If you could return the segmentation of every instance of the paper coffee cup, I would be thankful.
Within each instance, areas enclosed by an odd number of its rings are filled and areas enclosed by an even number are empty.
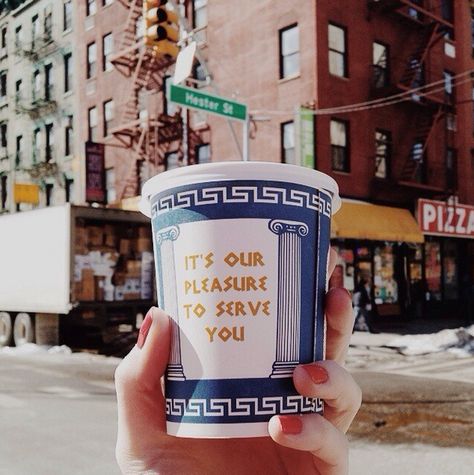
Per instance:
[[[337,184],[332,178],[317,171],[292,165],[264,162],[220,162],[184,167],[157,175],[144,184],[140,206],[143,213],[151,217],[157,282],[158,305],[173,318],[170,358],[165,378],[167,434],[183,437],[214,438],[268,436],[268,421],[274,414],[297,414],[323,411],[321,401],[299,395],[292,382],[292,373],[296,365],[324,358],[325,325],[322,305],[326,288],[331,215],[340,207]]]

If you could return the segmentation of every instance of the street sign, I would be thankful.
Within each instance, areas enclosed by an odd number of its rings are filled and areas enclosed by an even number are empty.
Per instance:
[[[226,117],[230,119],[246,121],[247,117],[247,105],[206,93],[200,92],[195,89],[178,85],[170,84],[168,95],[168,100],[172,102],[186,107],[204,111],[213,114]]]
[[[301,165],[313,169],[315,168],[315,157],[314,134],[314,114],[312,110],[302,107],[299,110],[299,135],[300,161]]]
[[[86,202],[91,203],[95,202],[97,203],[106,204],[105,168],[105,153],[104,144],[92,142],[88,141],[85,146],[86,183]]]
[[[39,186],[35,184],[15,183],[14,186],[14,199],[15,203],[29,203],[35,205],[39,205]]]

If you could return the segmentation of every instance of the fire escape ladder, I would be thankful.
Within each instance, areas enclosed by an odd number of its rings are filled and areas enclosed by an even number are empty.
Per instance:
[[[202,136],[202,134],[190,128],[189,131],[189,137],[188,144],[189,142],[188,155],[188,160],[190,164],[192,164],[196,163],[196,148],[204,143]]]
[[[427,26],[422,38],[418,44],[416,50],[410,55],[404,72],[398,84],[404,88],[409,88],[418,86],[421,84],[414,84],[420,79],[419,76],[427,58],[430,50],[439,39],[439,23],[433,23]]]
[[[137,161],[142,158],[142,152],[146,139],[147,132],[147,128],[144,127],[141,131],[141,133],[137,143],[133,150],[128,164],[128,168],[127,172],[124,176],[126,177],[120,194],[119,195],[119,200],[137,195],[138,180],[137,169]]]
[[[122,35],[120,45],[117,54],[113,55],[111,61],[120,72],[126,76],[130,76],[137,60],[137,51],[140,46],[140,42],[136,37],[136,31],[137,23],[142,14],[142,0],[131,0],[129,1],[120,1],[124,6],[129,9]]]
[[[416,181],[417,174],[422,168],[424,164],[425,154],[428,146],[436,128],[438,122],[444,113],[442,107],[439,106],[435,114],[426,115],[426,113],[422,112],[418,115],[415,126],[415,132],[412,147],[405,161],[399,180],[401,182],[409,182]]]

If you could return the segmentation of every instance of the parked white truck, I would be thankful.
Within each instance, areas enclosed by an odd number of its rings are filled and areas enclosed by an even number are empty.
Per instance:
[[[66,205],[0,216],[0,346],[12,344],[18,345],[34,341],[39,344],[67,344],[74,347],[91,348],[118,354],[133,339],[138,321],[154,301],[153,258],[149,220],[138,212]]]

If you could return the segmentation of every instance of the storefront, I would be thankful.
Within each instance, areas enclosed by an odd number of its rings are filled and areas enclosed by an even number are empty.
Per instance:
[[[343,208],[334,216],[332,226],[332,244],[338,251],[338,262],[331,281],[332,286],[343,286],[352,292],[365,281],[370,287],[373,320],[380,324],[404,320],[441,318],[448,319],[462,318],[469,309],[470,295],[467,289],[472,288],[474,267],[474,241],[429,235],[421,231],[421,227],[408,210],[343,199]]]
[[[467,324],[474,321],[474,206],[468,206],[456,202],[448,203],[439,201],[420,199],[418,203],[417,219],[421,230],[425,236],[424,255],[424,273],[426,297],[425,308],[427,313],[443,318],[465,318]]]

